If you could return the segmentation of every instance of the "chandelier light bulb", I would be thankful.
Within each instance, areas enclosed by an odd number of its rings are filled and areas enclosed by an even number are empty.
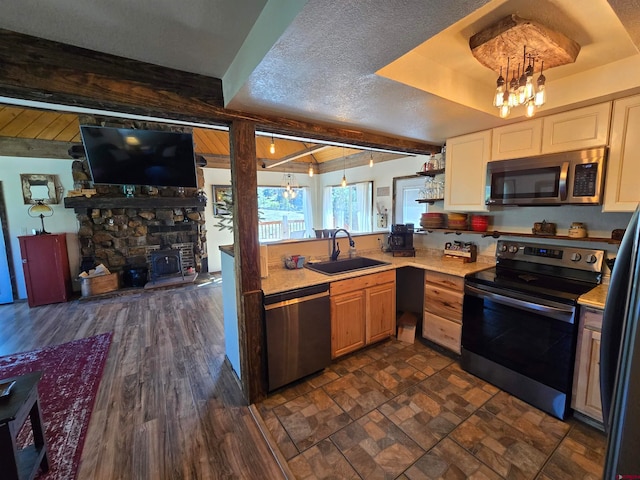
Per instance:
[[[540,75],[537,80],[537,90],[535,96],[535,105],[538,106],[544,105],[546,102],[546,86],[545,88],[546,77],[543,75],[544,61],[541,64]]]
[[[507,59],[506,80],[502,75],[503,71],[501,66],[492,101],[493,105],[498,108],[500,118],[506,118],[510,115],[512,107],[523,106],[527,117],[531,117],[535,114],[536,110],[546,102],[546,79],[543,74],[544,62],[541,62],[540,74],[536,81],[533,77],[535,72],[535,64],[539,59],[536,53],[527,55],[526,50],[526,46],[524,46],[523,64],[519,63],[517,69],[511,70],[511,79],[509,80],[510,68],[509,70],[510,60],[509,56]]]
[[[510,112],[510,107],[508,103],[504,103],[500,108],[499,113],[500,111],[500,117],[502,118],[506,118],[509,116]]]
[[[534,86],[533,79],[532,77],[527,76],[524,95],[525,95],[525,99],[529,99],[533,98],[535,94],[535,90]]]
[[[527,102],[526,109],[526,116],[529,117],[533,117],[533,116],[535,113],[535,105],[534,100],[530,100]]]
[[[504,96],[505,86],[505,80],[502,74],[502,68],[501,66],[499,76],[496,82],[496,92],[494,102],[494,106],[499,107],[502,105]]]
[[[535,99],[534,102],[537,107],[544,105],[546,102],[546,91],[545,86],[546,85],[543,84],[539,85],[538,89],[535,95]]]

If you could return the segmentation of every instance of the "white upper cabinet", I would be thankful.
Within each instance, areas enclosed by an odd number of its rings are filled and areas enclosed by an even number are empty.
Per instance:
[[[541,154],[542,124],[542,119],[538,118],[496,128],[492,130],[492,149],[491,160],[497,160],[512,159],[537,155]]]
[[[611,110],[611,102],[604,103],[549,116],[543,118],[541,154],[553,153],[607,145]]]
[[[607,173],[605,179],[605,193],[602,211],[606,212],[623,211],[634,211],[640,199],[640,189],[637,182],[640,177],[640,161],[637,156],[640,149],[640,95],[614,101],[609,155],[607,165]]]
[[[449,139],[446,144],[445,190],[444,209],[448,211],[487,211],[485,200],[487,165],[491,152],[491,130],[488,130]]]

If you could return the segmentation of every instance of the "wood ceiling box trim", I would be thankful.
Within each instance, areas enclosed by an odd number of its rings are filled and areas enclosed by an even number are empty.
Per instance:
[[[514,71],[523,59],[523,47],[527,46],[527,52],[535,55],[538,61],[544,61],[545,70],[555,67],[575,62],[580,49],[580,45],[560,32],[554,31],[539,23],[521,18],[516,15],[510,15],[472,36],[468,42],[473,55],[479,62],[497,73],[501,67],[506,68],[507,58],[511,58],[511,67]],[[505,79],[510,75],[504,73]]]
[[[169,120],[209,124],[228,124],[236,120],[252,121],[262,131],[326,141],[356,144],[365,148],[391,149],[409,153],[426,154],[439,152],[441,147],[433,144],[344,128],[318,125],[304,121],[272,116],[257,115],[223,108],[222,84],[220,79],[184,72],[72,46],[6,30],[0,28],[0,94],[14,98],[137,115],[163,118]]]

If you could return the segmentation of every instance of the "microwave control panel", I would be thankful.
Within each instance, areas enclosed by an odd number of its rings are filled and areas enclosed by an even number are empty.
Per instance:
[[[596,185],[598,170],[598,163],[582,163],[575,166],[573,189],[573,197],[590,197],[596,195]]]

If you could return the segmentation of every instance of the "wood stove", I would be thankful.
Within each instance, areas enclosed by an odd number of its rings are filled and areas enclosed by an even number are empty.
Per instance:
[[[177,276],[181,276],[184,281],[184,273],[182,265],[182,260],[181,251],[176,249],[168,249],[164,250],[150,251],[150,277],[152,283],[161,278]]]

